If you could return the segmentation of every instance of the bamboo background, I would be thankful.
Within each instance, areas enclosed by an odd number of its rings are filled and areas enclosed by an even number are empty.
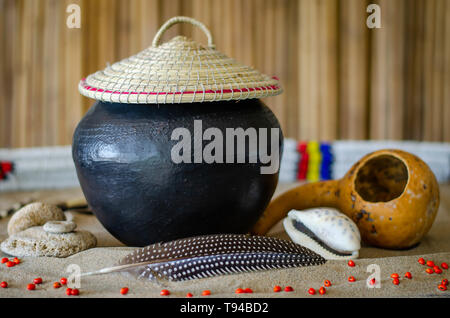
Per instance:
[[[340,139],[406,139],[450,142],[450,6],[450,1],[444,0],[142,0],[0,0],[0,147],[16,147],[70,144],[74,128],[93,101],[80,95],[76,87],[81,78],[114,62],[136,53],[149,46],[160,25],[172,16],[179,15],[191,16],[205,23],[214,35],[217,49],[245,64],[250,65],[267,74],[279,76],[285,89],[284,94],[265,100],[280,120],[285,135],[292,138],[329,140]],[[205,36],[191,25],[177,25],[165,33],[163,41],[180,33],[205,43]],[[381,29],[370,29],[366,27],[367,7],[371,2],[381,5]],[[66,7],[73,3],[80,5],[82,17],[81,29],[68,29]]]

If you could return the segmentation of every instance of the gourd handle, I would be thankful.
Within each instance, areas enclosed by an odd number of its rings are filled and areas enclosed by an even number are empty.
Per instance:
[[[157,47],[159,44],[161,38],[165,31],[166,31],[172,26],[175,24],[180,23],[189,23],[200,28],[206,35],[208,40],[208,47],[212,48],[213,50],[215,47],[212,35],[209,29],[202,23],[192,18],[188,17],[181,16],[177,16],[170,19],[163,24],[156,34],[154,38],[152,43],[152,47]]]
[[[339,192],[340,180],[328,180],[330,181],[325,181],[310,183],[298,186],[283,193],[271,201],[268,206],[250,232],[251,234],[258,235],[264,235],[280,220],[287,216],[287,213],[293,209],[298,210],[320,207],[328,207],[339,208]]]

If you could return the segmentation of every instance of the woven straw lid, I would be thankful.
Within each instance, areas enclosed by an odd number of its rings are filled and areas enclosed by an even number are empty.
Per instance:
[[[137,54],[109,66],[105,69],[97,72],[80,81],[79,86],[80,93],[91,98],[107,102],[142,104],[183,103],[260,98],[281,94],[282,89],[277,78],[262,74],[250,67],[239,64],[234,60],[215,50],[211,33],[203,24],[196,20],[186,17],[174,17],[166,22],[155,36],[152,46]],[[160,38],[167,29],[173,25],[182,22],[187,22],[199,27],[204,31],[208,39],[208,47],[182,36],[176,36],[168,42],[160,44]]]

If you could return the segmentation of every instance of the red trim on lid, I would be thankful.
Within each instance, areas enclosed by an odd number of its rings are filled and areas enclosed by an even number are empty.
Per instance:
[[[209,94],[236,93],[242,93],[251,91],[272,90],[277,90],[281,88],[275,85],[269,86],[265,86],[253,88],[233,89],[214,90],[198,91],[173,92],[123,92],[106,90],[97,88],[87,85],[85,79],[82,79],[82,87],[87,90],[92,91],[99,92],[103,92],[113,94],[133,94],[156,95],[162,95],[197,94],[204,94],[211,93]]]

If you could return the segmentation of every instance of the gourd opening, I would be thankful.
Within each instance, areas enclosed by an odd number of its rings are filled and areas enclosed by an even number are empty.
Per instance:
[[[403,161],[391,155],[381,155],[367,161],[358,171],[355,181],[355,188],[358,194],[365,200],[371,202],[385,202],[390,201],[400,196],[403,192],[407,184],[409,176],[407,167]]]

